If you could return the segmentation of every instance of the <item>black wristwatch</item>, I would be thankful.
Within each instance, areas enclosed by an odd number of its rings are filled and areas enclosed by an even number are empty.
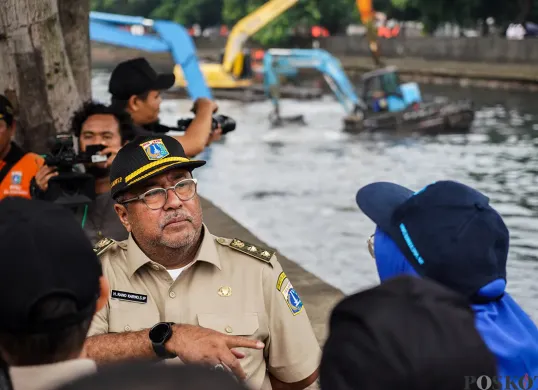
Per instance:
[[[149,333],[149,338],[152,344],[153,349],[156,354],[159,358],[166,359],[170,359],[178,356],[166,350],[165,344],[171,337],[173,332],[172,328],[173,322],[160,322],[152,327]]]

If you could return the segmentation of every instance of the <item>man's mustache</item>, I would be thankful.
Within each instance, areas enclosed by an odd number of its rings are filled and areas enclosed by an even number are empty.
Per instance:
[[[187,221],[192,223],[193,222],[193,218],[189,215],[184,213],[173,213],[175,214],[170,214],[165,216],[164,220],[160,223],[160,227],[163,228],[167,225],[174,222]]]

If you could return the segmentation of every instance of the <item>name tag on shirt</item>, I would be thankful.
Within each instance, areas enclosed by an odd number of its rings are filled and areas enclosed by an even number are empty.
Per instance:
[[[147,295],[138,294],[134,293],[121,291],[117,290],[112,290],[111,297],[112,299],[116,299],[121,300],[133,302],[140,303],[144,304],[147,303]]]

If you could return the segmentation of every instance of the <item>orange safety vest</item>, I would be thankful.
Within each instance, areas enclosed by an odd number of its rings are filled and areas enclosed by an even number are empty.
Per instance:
[[[19,196],[31,199],[30,188],[30,184],[32,179],[44,163],[44,159],[40,156],[34,153],[26,153],[17,161],[7,173],[0,183],[0,200],[9,196]],[[19,147],[12,143],[12,152],[15,147],[16,152],[21,152]],[[0,172],[6,164],[6,161],[2,160],[0,163]]]

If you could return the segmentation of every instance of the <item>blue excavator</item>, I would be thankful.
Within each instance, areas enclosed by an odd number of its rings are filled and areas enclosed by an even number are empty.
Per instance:
[[[301,68],[316,69],[322,73],[325,80],[345,111],[344,124],[344,131],[352,132],[373,131],[417,131],[423,133],[457,132],[469,130],[474,118],[472,103],[466,100],[453,102],[446,101],[424,102],[418,84],[414,82],[401,83],[396,68],[389,66],[364,73],[357,88],[350,82],[338,60],[325,50],[317,49],[270,49],[265,54],[263,63],[264,79],[264,91],[273,103],[274,109],[269,118],[272,126],[280,126],[287,123],[304,123],[304,116],[284,117],[280,115],[279,93],[280,77],[294,75]]]
[[[269,118],[273,126],[278,126],[290,122],[304,122],[303,116],[287,117],[282,117],[280,113],[279,90],[281,77],[295,76],[301,68],[315,69],[321,72],[328,85],[348,115],[356,114],[367,108],[356,94],[352,85],[342,68],[340,61],[325,50],[319,49],[270,49],[265,52],[263,60],[264,92],[271,99],[274,109]]]
[[[181,67],[186,83],[187,92],[192,100],[202,97],[213,99],[212,92],[207,84],[199,63],[194,42],[186,29],[182,26],[174,22],[163,20],[154,20],[141,17],[123,15],[98,12],[90,12],[90,37],[92,41],[156,53],[170,53],[176,65]],[[136,33],[140,29],[144,30],[144,34]],[[150,33],[145,33],[146,29]],[[139,29],[132,27],[140,27]]]

